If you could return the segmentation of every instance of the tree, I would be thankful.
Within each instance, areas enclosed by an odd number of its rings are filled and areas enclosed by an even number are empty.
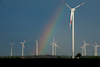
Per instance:
[[[77,57],[81,57],[81,53],[79,53],[75,56]]]

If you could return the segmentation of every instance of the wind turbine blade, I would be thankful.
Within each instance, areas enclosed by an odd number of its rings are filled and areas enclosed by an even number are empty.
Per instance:
[[[58,44],[57,47],[59,48]]]
[[[70,9],[72,8],[68,5],[62,0],[65,5]]]
[[[59,46],[55,44],[55,47],[59,48]]]
[[[91,44],[87,44],[84,39],[83,41],[85,45],[89,45]]]
[[[86,46],[86,43],[84,39],[83,41]]]
[[[19,43],[24,44],[22,42]]]
[[[91,44],[86,44],[89,45]]]
[[[97,47],[100,47],[99,45],[97,45],[96,41],[95,43]]]
[[[75,9],[86,3],[86,2],[83,3],[75,7]]]
[[[73,13],[71,11],[70,22],[70,27],[71,29],[72,19]]]
[[[25,39],[23,43],[27,42],[26,41]]]

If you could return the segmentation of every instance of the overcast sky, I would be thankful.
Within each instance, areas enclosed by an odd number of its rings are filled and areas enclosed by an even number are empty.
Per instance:
[[[59,24],[55,30],[56,32],[51,38],[55,37],[57,44],[60,47],[58,48],[57,49],[57,55],[66,55],[70,56],[72,55],[71,48],[71,29],[69,29],[70,10],[66,5],[61,2],[61,0],[0,0],[0,56],[9,56],[10,54],[10,45],[9,43],[15,42],[15,44],[13,46],[13,54],[14,56],[19,55],[21,55],[21,46],[20,42],[26,40],[25,47],[25,53],[24,55],[34,54],[35,50],[35,41],[41,39],[42,33],[47,33],[43,30],[48,26],[46,25],[50,23],[46,21],[50,21],[51,18],[55,12],[55,10],[61,6],[62,8],[63,6],[62,12],[63,10],[62,16]],[[87,2],[76,10],[75,13],[75,55],[80,52],[81,54],[81,49],[80,47],[84,44],[83,41],[84,40],[88,43],[92,45],[96,45],[94,44],[96,41],[99,46],[100,44],[100,8],[100,0],[64,0],[70,7],[74,7],[84,2]],[[87,46],[87,55],[93,55],[94,49],[92,46]],[[51,48],[50,44],[47,44],[49,49],[44,52],[46,54],[50,54],[51,56]],[[98,54],[100,57],[100,48],[98,48]],[[52,42],[52,39],[50,39],[50,42]],[[41,45],[40,43],[39,45]]]

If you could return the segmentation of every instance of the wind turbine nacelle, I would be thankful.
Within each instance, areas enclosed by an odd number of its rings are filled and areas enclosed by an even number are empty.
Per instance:
[[[76,10],[76,8],[72,8],[71,10],[72,12]]]

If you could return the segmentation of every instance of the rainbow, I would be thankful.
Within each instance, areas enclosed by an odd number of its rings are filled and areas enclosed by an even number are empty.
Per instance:
[[[43,55],[47,49],[45,48],[49,46],[47,45],[50,45],[49,41],[51,40],[49,39],[53,39],[53,35],[55,34],[57,27],[61,22],[62,18],[64,14],[64,10],[65,11],[63,6],[61,5],[60,7],[56,9],[51,19],[52,20],[49,20],[48,24],[49,23],[45,28],[43,32],[43,33],[40,38],[42,39],[40,40],[39,44],[40,42],[39,47],[39,55],[43,54],[41,55]]]

